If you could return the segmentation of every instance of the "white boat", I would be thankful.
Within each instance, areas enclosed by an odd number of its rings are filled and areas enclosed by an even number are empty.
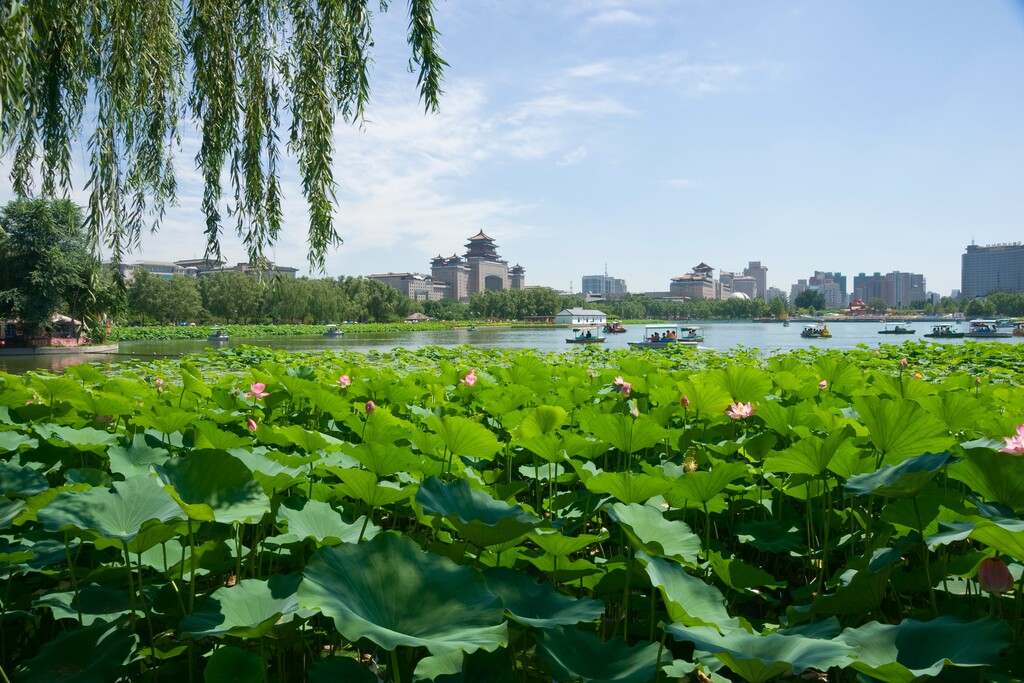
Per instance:
[[[329,338],[340,337],[344,335],[344,331],[336,324],[328,324],[324,333],[324,336]]]
[[[705,341],[702,327],[686,324],[664,324],[660,325],[645,325],[644,338],[641,342],[627,342],[631,348],[643,348],[660,349],[681,344],[684,345],[695,346]]]
[[[226,342],[229,338],[228,334],[222,327],[212,327],[208,336],[207,340],[211,342]]]
[[[801,337],[808,338],[831,338],[832,336],[831,332],[827,329],[827,324],[820,322],[815,322],[817,323],[805,324],[801,332]]]

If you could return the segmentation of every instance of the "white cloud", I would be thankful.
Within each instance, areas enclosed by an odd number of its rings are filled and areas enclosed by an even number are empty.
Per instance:
[[[669,186],[687,190],[699,188],[701,186],[700,183],[692,179],[686,178],[677,178],[673,179],[670,179],[664,182]]]
[[[568,166],[577,164],[583,161],[587,157],[588,151],[586,147],[580,147],[564,155],[560,160],[555,163],[559,166]]]

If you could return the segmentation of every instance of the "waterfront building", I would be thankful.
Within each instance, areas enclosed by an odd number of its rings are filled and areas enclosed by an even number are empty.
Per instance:
[[[142,260],[132,263],[117,263],[116,268],[125,282],[131,282],[136,272],[144,270],[158,277],[169,279],[175,275],[190,276],[194,277],[196,273],[195,269],[187,269],[174,263]],[[111,260],[102,264],[108,268],[115,268],[115,264]]]
[[[296,277],[297,268],[279,266],[268,260],[256,265],[245,262],[241,262],[232,267],[227,267],[224,261],[213,259],[189,259],[172,262],[174,263],[142,260],[132,263],[118,263],[116,268],[126,282],[131,282],[136,271],[145,270],[159,277],[169,279],[174,276],[198,277],[223,272],[238,272],[266,279],[277,277]],[[114,263],[108,260],[103,266],[114,268]]]
[[[559,311],[555,316],[555,323],[565,325],[578,325],[582,324],[591,325],[604,325],[607,321],[607,314],[599,310],[579,308],[572,308]]]
[[[436,256],[431,263],[431,277],[434,283],[443,285],[443,298],[467,302],[474,294],[486,291],[500,291],[508,289],[525,289],[525,270],[519,263],[510,268],[507,261],[498,256],[494,240],[481,231],[468,239],[465,256],[453,255],[449,257]]]
[[[968,299],[984,296],[991,292],[1002,291],[1024,292],[1024,246],[1019,242],[981,246],[970,244],[962,256],[961,295]]]
[[[872,275],[861,273],[854,278],[854,296],[868,302],[872,299],[879,298],[883,300],[889,308],[908,308],[914,303],[924,301],[927,293],[925,276],[919,274],[894,271],[883,275],[877,272]]]
[[[747,299],[764,298],[758,287],[757,281],[754,277],[743,275],[745,276],[735,276],[732,281],[732,287],[734,294],[741,293],[745,295]]]
[[[767,273],[767,268],[762,265],[760,261],[750,261],[744,270],[742,275],[754,278],[757,286],[757,296],[768,300]]]

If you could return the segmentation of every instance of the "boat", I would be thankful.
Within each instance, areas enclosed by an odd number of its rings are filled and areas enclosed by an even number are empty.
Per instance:
[[[652,348],[659,349],[677,345],[685,345],[694,346],[704,341],[704,334],[701,327],[690,325],[661,325],[645,325],[645,332],[643,341],[637,342],[627,342],[631,348]]]
[[[933,338],[963,338],[965,333],[955,329],[953,325],[947,324],[939,324],[932,327],[932,331],[923,335],[924,337]]]
[[[878,331],[878,334],[903,335],[915,334],[916,330],[910,327],[908,322],[896,322],[892,323],[886,323],[885,328]]]
[[[621,323],[620,321],[614,321],[607,323],[603,326],[602,331],[604,333],[624,333],[628,331]]]
[[[325,337],[333,338],[340,337],[344,335],[344,331],[340,329],[337,324],[328,324],[324,333]]]
[[[573,338],[566,338],[566,343],[575,344],[582,344],[603,343],[606,341],[606,337],[599,335],[597,326],[580,326],[573,329]]]
[[[790,323],[788,319],[784,319],[782,322],[784,327],[789,327],[790,325]]]
[[[1024,321],[1015,322],[1013,328],[1011,332],[1013,336],[1024,336]]]
[[[226,342],[229,338],[228,334],[222,327],[211,327],[207,340],[211,342]]]
[[[832,336],[825,323],[817,322],[804,325],[804,326],[801,332],[801,337],[808,338],[831,338]]]
[[[979,339],[1008,338],[1012,336],[1011,332],[1000,330],[998,321],[992,320],[975,320],[970,323],[968,331],[963,335],[967,338]]]

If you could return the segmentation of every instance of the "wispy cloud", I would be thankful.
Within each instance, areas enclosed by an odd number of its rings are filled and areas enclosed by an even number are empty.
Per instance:
[[[675,178],[664,181],[666,185],[676,188],[688,190],[699,188],[701,186],[699,182],[688,178]]]
[[[664,53],[628,59],[606,60],[579,65],[564,70],[565,80],[606,84],[627,83],[676,87],[685,94],[696,96],[750,88],[760,79],[770,77],[777,70],[770,65],[765,64],[698,61],[681,54]]]
[[[583,161],[587,157],[588,152],[586,147],[580,147],[564,155],[557,163],[558,166],[568,166],[577,164]]]

